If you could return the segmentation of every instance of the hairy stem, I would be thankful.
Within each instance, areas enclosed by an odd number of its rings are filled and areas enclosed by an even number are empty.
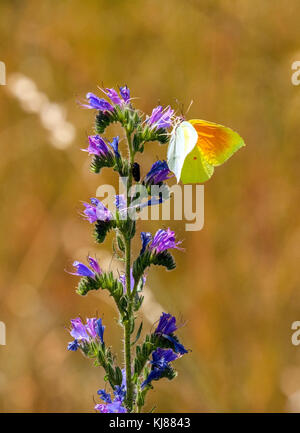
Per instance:
[[[127,391],[126,398],[127,407],[129,412],[133,411],[132,410],[133,404],[133,385],[132,381],[131,360],[131,330],[132,308],[131,287],[131,239],[125,239],[125,268],[126,282],[128,302],[128,319],[124,325],[124,350],[125,358],[126,380]],[[132,173],[130,168],[127,185],[127,210],[130,205],[130,197],[129,192],[132,185]],[[127,137],[129,152],[130,163],[132,163],[134,158],[130,134],[131,133],[127,132]]]

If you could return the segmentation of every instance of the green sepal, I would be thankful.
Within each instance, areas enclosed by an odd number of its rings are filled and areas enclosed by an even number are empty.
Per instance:
[[[116,227],[116,221],[114,219],[107,221],[97,220],[94,227],[94,237],[96,242],[99,243],[105,242],[104,241],[108,232]]]
[[[115,159],[114,155],[110,152],[104,157],[101,157],[97,155],[94,155],[91,164],[91,170],[92,172],[97,174],[100,173],[101,169],[105,167],[114,167],[115,165]]]
[[[95,125],[95,129],[98,134],[103,134],[105,130],[111,123],[119,121],[118,120],[117,115],[115,110],[111,111],[104,111],[106,112],[99,111],[97,115],[96,114]]]
[[[135,282],[138,282],[144,273],[147,267],[149,267],[151,264],[156,265],[164,266],[168,270],[173,270],[176,266],[175,260],[171,254],[166,250],[162,252],[157,254],[148,250],[147,249],[144,253],[140,254],[133,264],[133,275]]]
[[[128,177],[129,173],[129,164],[127,160],[121,157],[117,157],[115,158],[114,171],[118,172],[121,177]]]
[[[125,315],[128,303],[126,298],[124,295],[124,289],[122,284],[119,280],[115,279],[112,272],[107,273],[97,274],[94,279],[90,277],[82,277],[79,282],[76,292],[80,295],[85,296],[90,290],[97,290],[101,289],[104,290],[108,290],[109,294],[113,297],[121,313]]]
[[[121,369],[117,366],[115,369],[115,379],[116,385],[119,385],[119,387],[122,383],[123,377]]]
[[[174,259],[172,255],[166,250],[158,254],[153,254],[151,260],[151,264],[156,265],[158,265],[166,267],[167,270],[173,270],[176,266],[175,260]]]
[[[133,138],[133,145],[135,152],[143,152],[145,142],[157,141],[162,144],[164,144],[168,143],[169,139],[169,135],[166,129],[162,128],[158,129],[152,128],[148,125],[146,124],[143,129],[141,125],[140,124]]]
[[[169,366],[165,368],[161,374],[160,378],[158,380],[165,377],[166,378],[169,380],[173,380],[177,375],[177,373],[175,369],[169,365]]]
[[[82,277],[79,282],[76,291],[77,293],[82,296],[86,295],[89,291],[93,290],[97,290],[100,288],[99,285],[99,281],[90,277]]]

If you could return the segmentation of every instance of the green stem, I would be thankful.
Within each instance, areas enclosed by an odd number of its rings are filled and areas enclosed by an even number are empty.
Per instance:
[[[131,240],[127,238],[123,240],[125,240],[125,268],[126,282],[128,302],[128,317],[124,325],[124,350],[125,358],[126,380],[127,391],[126,398],[126,402],[129,413],[132,411],[133,403],[133,385],[132,381],[131,360],[131,334],[132,312],[131,284]],[[129,191],[132,185],[132,173],[130,168],[127,185],[127,209],[130,205]],[[127,137],[129,152],[130,163],[132,163],[134,159],[130,133],[127,130]]]
[[[132,309],[131,307],[132,303],[130,297],[130,251],[131,249],[130,240],[126,240],[125,263],[126,271],[125,269],[126,275],[126,283],[128,300],[128,318],[124,326],[124,347],[125,359],[126,379],[127,393],[126,397],[127,405],[128,410],[131,411],[133,404],[133,386],[132,382],[131,361],[131,343],[130,339],[131,333],[131,320]],[[129,294],[128,292],[129,288]]]

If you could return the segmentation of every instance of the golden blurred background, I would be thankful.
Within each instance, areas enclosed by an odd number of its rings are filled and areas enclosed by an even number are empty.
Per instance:
[[[119,266],[111,258],[111,237],[101,247],[93,243],[90,225],[80,218],[81,201],[93,196],[100,183],[115,183],[115,175],[106,170],[99,176],[89,173],[87,154],[80,152],[93,128],[94,112],[82,109],[78,104],[88,91],[97,92],[97,85],[109,87],[128,84],[137,106],[148,113],[159,102],[179,110],[194,101],[187,118],[197,117],[231,126],[241,134],[248,145],[222,166],[205,186],[205,225],[201,232],[184,232],[184,222],[173,221],[169,223],[183,242],[186,252],[175,252],[178,268],[170,273],[155,267],[149,272],[144,313],[146,330],[150,329],[162,309],[180,317],[187,324],[179,330],[180,339],[193,351],[176,363],[180,376],[174,381],[161,380],[148,396],[146,411],[155,404],[160,412],[245,411],[300,411],[300,348],[291,344],[291,323],[300,319],[299,264],[299,178],[300,88],[291,84],[291,64],[300,58],[299,1],[219,0],[122,0],[79,0],[41,1],[0,0],[0,59],[7,67],[7,86],[0,86],[1,196],[0,227],[1,231],[0,320],[6,324],[6,345],[0,346],[0,412],[92,412],[97,390],[103,386],[103,372],[79,354],[66,351],[69,335],[65,328],[72,317],[102,315],[105,326],[105,340],[122,356],[121,331],[114,319],[116,314],[110,299],[101,292],[81,298],[74,291],[78,279],[65,273],[75,259],[84,260],[87,254],[96,252],[103,268]],[[166,147],[148,144],[141,160],[143,173],[149,169],[154,159],[166,157]],[[157,230],[161,222],[139,221],[138,230]]]

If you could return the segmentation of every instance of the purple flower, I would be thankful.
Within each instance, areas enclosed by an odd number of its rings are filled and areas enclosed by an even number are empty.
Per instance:
[[[159,320],[158,326],[157,327],[155,331],[155,334],[161,334],[168,335],[176,331],[177,329],[176,322],[176,318],[170,314],[168,314],[163,312]]]
[[[128,103],[130,99],[130,91],[126,84],[125,86],[119,88],[120,92],[121,95],[125,103]]]
[[[76,261],[74,261],[73,265],[76,269],[77,267],[77,272],[73,273],[71,273],[69,274],[80,276],[84,276],[89,277],[94,279],[95,277],[95,273],[92,271],[85,265],[80,262]]]
[[[88,343],[92,341],[99,341],[103,344],[104,343],[103,339],[103,335],[105,327],[102,324],[102,319],[90,318],[86,318],[86,324],[83,324],[81,318],[71,319],[71,328],[70,333],[74,340],[68,344],[68,350],[76,351],[79,346],[80,346],[80,342],[84,342]]]
[[[89,255],[88,260],[90,265],[94,272],[95,272],[99,274],[103,273],[102,272],[100,267],[99,264],[96,259],[94,259],[90,256]]]
[[[88,136],[89,144],[89,145],[87,149],[83,149],[81,150],[88,152],[91,156],[91,154],[96,155],[100,157],[105,157],[109,155],[110,151],[108,147],[103,138],[102,138],[98,135]]]
[[[95,406],[95,410],[100,412],[101,413],[126,413],[127,411],[120,401],[113,401],[115,402],[104,404],[98,404]]]
[[[182,242],[176,242],[175,239],[175,232],[171,230],[168,228],[167,230],[161,229],[158,230],[155,235],[150,245],[149,246],[149,250],[154,251],[158,254],[166,250],[171,248],[176,249],[181,249],[176,246]]]
[[[143,254],[146,248],[146,247],[152,239],[152,237],[151,233],[147,232],[141,232],[140,237],[141,235],[142,246],[142,250],[141,248],[140,254]]]
[[[100,397],[106,404],[96,404],[95,409],[101,413],[125,413],[127,412],[126,408],[122,404],[126,395],[126,377],[125,368],[122,371],[122,384],[114,387],[114,400],[112,401],[110,394],[106,393],[105,389],[101,389],[97,392]]]
[[[167,349],[157,348],[152,354],[152,359],[151,363],[153,367],[151,371],[146,379],[142,384],[142,388],[143,388],[147,385],[153,380],[158,380],[167,368],[169,368],[169,363],[177,359],[178,355],[174,353],[172,349]]]
[[[90,223],[94,223],[98,220],[106,221],[110,221],[112,219],[112,215],[110,211],[97,199],[95,198],[91,198],[90,200],[92,204],[86,203],[84,202],[85,209],[83,213],[85,217]]]
[[[146,119],[146,122],[153,128],[159,129],[162,128],[169,128],[172,124],[172,117],[175,111],[171,109],[170,106],[166,107],[164,110],[162,106],[158,106],[152,110],[151,116]]]
[[[102,90],[107,96],[111,101],[113,104],[120,105],[122,104],[122,102],[116,90],[112,88],[104,88],[106,89],[102,89]]]
[[[82,322],[80,318],[76,318],[71,320],[71,328],[72,326],[70,333],[73,338],[79,341],[89,341],[90,337],[85,326]]]
[[[145,184],[149,185],[158,184],[172,177],[172,175],[169,169],[168,165],[166,161],[160,161],[160,160],[155,162],[152,166],[150,170],[146,175],[144,180]]]
[[[173,344],[174,350],[177,354],[182,355],[188,352],[180,342],[172,334],[178,329],[176,325],[176,318],[170,314],[165,313],[163,312],[159,320],[158,326],[157,327],[154,333],[160,335],[171,342]]]
[[[79,346],[78,341],[76,339],[73,341],[68,343],[67,349],[70,351],[76,351]]]
[[[90,265],[93,270],[92,270],[88,267],[82,263],[77,261],[74,261],[73,265],[77,270],[75,273],[69,272],[70,274],[80,276],[84,276],[89,277],[95,279],[95,273],[101,274],[101,272],[102,272],[98,263],[97,260],[96,260],[89,256],[88,259]]]
[[[173,349],[167,349],[157,348],[152,354],[152,360],[151,362],[153,366],[163,370],[168,367],[169,363],[172,361],[176,360],[179,356],[171,350]]]
[[[119,281],[122,283],[124,290],[125,293],[127,290],[126,278],[126,274],[124,273],[122,273],[119,278]],[[134,287],[135,281],[133,277],[133,272],[131,267],[130,275],[130,279],[131,291],[132,291]]]
[[[90,92],[88,94],[87,92],[86,99],[88,100],[88,104],[82,105],[85,107],[91,109],[96,109],[104,112],[105,111],[112,111],[113,109],[112,105],[104,99],[102,98],[97,97],[96,95]]]
[[[86,329],[88,333],[92,339],[96,339],[97,338],[96,323],[97,319],[95,318],[89,318],[85,321],[87,322],[85,326]]]

